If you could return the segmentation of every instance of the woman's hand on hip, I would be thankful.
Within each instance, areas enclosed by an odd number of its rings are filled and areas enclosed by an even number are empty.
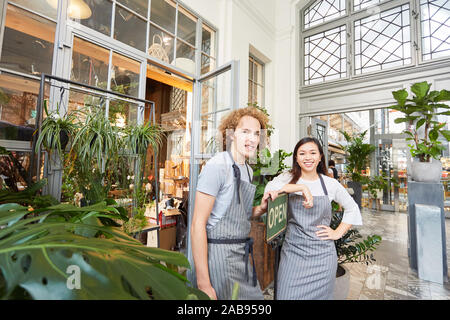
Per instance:
[[[321,240],[337,240],[342,237],[341,236],[340,232],[334,230],[328,226],[322,225],[316,226],[322,230],[317,231],[316,234]]]

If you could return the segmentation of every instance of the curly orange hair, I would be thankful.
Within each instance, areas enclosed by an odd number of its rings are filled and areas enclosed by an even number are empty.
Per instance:
[[[224,150],[226,149],[227,141],[227,130],[231,130],[234,131],[237,127],[241,118],[245,116],[249,116],[254,118],[258,120],[261,126],[261,129],[267,129],[269,121],[269,119],[267,115],[258,109],[252,106],[248,106],[250,107],[241,108],[232,111],[226,116],[222,120],[218,128],[223,143],[222,145]],[[266,135],[263,134],[261,138],[262,138]]]

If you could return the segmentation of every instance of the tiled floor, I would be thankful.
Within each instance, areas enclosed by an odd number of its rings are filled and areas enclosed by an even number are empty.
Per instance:
[[[357,228],[363,236],[376,234],[382,236],[382,241],[374,253],[376,261],[368,265],[361,263],[348,263],[344,265],[350,270],[350,288],[347,300],[416,300],[420,299],[437,300],[450,300],[450,281],[443,285],[419,279],[416,272],[409,267],[407,247],[408,236],[407,221],[407,214],[369,210],[364,208],[362,212],[364,225]],[[446,219],[447,259],[450,267],[450,219]],[[265,299],[273,299],[273,288],[269,286],[265,293]]]

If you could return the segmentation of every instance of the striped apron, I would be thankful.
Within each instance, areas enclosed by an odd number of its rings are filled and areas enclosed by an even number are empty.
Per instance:
[[[288,225],[284,242],[281,250],[280,263],[278,272],[277,295],[277,300],[333,300],[333,295],[337,266],[337,257],[334,240],[321,240],[315,233],[320,230],[317,225],[330,225],[332,212],[331,203],[322,177],[319,173],[320,180],[325,196],[313,196],[313,207],[308,209],[302,206],[303,196],[295,194],[289,194]]]
[[[211,229],[207,229],[208,247],[208,263],[211,285],[215,289],[218,300],[230,300],[232,296],[232,290],[235,283],[239,283],[239,300],[263,300],[263,295],[256,276],[256,271],[253,256],[253,239],[248,237],[251,227],[250,218],[252,214],[253,202],[256,187],[252,184],[246,181],[240,180],[240,174],[236,175],[235,169],[235,186],[239,186],[233,194],[233,198],[228,212]],[[253,267],[252,276],[249,275],[249,258],[251,255]],[[249,181],[252,181],[250,175],[246,166],[249,177]],[[234,164],[233,168],[239,170]]]

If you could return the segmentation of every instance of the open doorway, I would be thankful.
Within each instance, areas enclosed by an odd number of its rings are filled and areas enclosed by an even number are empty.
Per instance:
[[[185,252],[186,247],[188,203],[189,196],[190,152],[192,93],[192,83],[152,65],[148,65],[146,85],[146,99],[155,102],[155,115],[156,123],[160,125],[165,133],[161,147],[157,155],[159,186],[152,186],[158,190],[158,213],[156,213],[156,207],[154,202],[147,212],[150,222],[159,225],[160,229],[148,232],[146,241],[148,246]],[[152,160],[145,163],[145,174],[149,181],[154,180],[154,156],[152,151],[149,147],[147,158]],[[144,116],[144,122],[148,122],[151,117],[150,110],[146,109]]]

